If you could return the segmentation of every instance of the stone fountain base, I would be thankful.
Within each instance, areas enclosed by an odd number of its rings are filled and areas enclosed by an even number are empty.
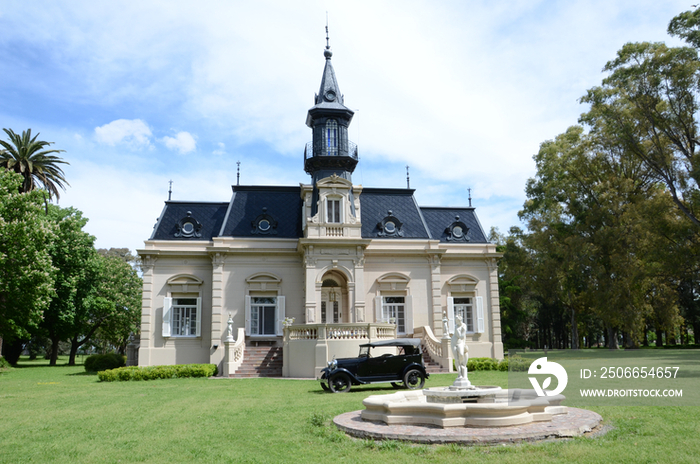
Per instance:
[[[503,390],[499,387],[489,386],[462,388],[453,386],[427,389],[420,391],[402,391],[387,395],[373,395],[362,401],[365,408],[361,413],[361,419],[367,421],[378,421],[390,425],[404,424],[437,426],[441,428],[460,427],[500,427],[521,425],[537,422],[548,422],[556,415],[567,414],[568,408],[560,404],[565,398],[562,394],[549,397],[537,397],[533,390]]]

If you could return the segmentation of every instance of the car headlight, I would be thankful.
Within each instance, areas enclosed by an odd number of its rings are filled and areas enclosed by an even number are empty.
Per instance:
[[[336,369],[338,364],[337,361],[338,360],[333,359],[332,361],[328,362],[328,367],[330,370],[334,370]]]

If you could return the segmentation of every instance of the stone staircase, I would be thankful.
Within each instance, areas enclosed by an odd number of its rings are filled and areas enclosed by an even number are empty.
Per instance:
[[[432,359],[424,346],[423,347],[423,359],[427,374],[445,373],[449,373],[448,368],[441,368],[439,364]]]
[[[231,377],[236,378],[267,377],[282,377],[283,363],[283,348],[274,346],[252,346],[246,345],[243,362],[241,365]]]

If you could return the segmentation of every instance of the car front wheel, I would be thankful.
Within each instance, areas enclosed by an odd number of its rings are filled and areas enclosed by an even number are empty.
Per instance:
[[[416,369],[410,369],[404,376],[404,385],[409,389],[419,389],[423,387],[425,382],[425,378],[423,374],[420,370]]]
[[[350,390],[351,386],[351,381],[350,377],[346,374],[341,372],[333,375],[329,380],[329,384],[331,391],[335,393],[342,392],[346,392]]]

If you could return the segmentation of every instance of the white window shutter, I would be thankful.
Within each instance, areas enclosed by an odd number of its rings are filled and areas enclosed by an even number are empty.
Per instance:
[[[477,322],[477,332],[482,333],[485,331],[483,303],[483,297],[480,296],[475,298],[476,302]]]
[[[448,308],[447,313],[450,334],[454,334],[455,330],[455,320],[454,301],[454,297],[447,297],[447,304]]]
[[[251,332],[251,298],[248,294],[245,297],[245,331],[246,335],[250,336]]]
[[[172,303],[172,297],[164,297],[163,307],[162,328],[162,337],[171,337],[171,325]]]
[[[277,335],[283,335],[284,324],[285,316],[285,296],[277,296]]]
[[[382,302],[382,296],[378,296],[374,298],[375,304],[375,321],[376,323],[385,322],[383,317]]]
[[[197,297],[196,318],[196,334],[194,334],[198,337],[201,337],[201,329],[202,307],[202,301],[201,297]]]
[[[405,315],[405,328],[406,334],[412,334],[414,330],[413,323],[413,314],[412,295],[406,295],[405,298],[404,317]]]

